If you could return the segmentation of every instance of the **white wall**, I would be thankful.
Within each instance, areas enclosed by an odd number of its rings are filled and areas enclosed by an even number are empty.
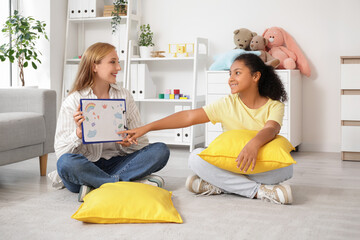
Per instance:
[[[25,85],[29,86],[33,85],[42,88],[53,89],[57,91],[57,108],[59,109],[61,101],[61,92],[64,58],[65,36],[66,24],[67,2],[66,0],[49,1],[47,0],[19,0],[19,10],[22,15],[27,16],[32,16],[37,20],[44,21],[46,24],[46,31],[50,41],[48,41],[44,38],[38,39],[37,46],[43,55],[40,58],[42,64],[37,64],[38,69],[34,70],[31,66],[24,69]],[[14,76],[14,82],[19,81],[17,76]]]
[[[61,104],[62,85],[63,73],[64,57],[65,41],[66,27],[67,5],[67,1],[63,0],[55,0],[57,1],[52,0],[50,8],[51,13],[50,16],[50,38],[51,60],[50,67],[51,71],[50,75],[51,83],[51,89],[57,90],[57,106],[58,112],[60,108]]]
[[[142,0],[142,17],[143,23],[149,23],[154,31],[155,44],[158,50],[167,50],[167,43],[174,43],[193,42],[196,36],[209,38],[211,56],[222,53],[234,48],[233,37],[233,31],[238,28],[247,28],[260,34],[267,28],[274,26],[281,27],[291,34],[307,57],[311,66],[312,74],[310,78],[303,77],[303,144],[299,147],[303,151],[315,151],[336,152],[340,151],[340,56],[355,55],[360,55],[360,46],[359,42],[360,36],[360,0],[336,0],[332,1],[320,0],[316,1],[310,0],[295,1],[281,0],[274,0],[270,2],[265,0],[259,0],[254,2],[241,0],[186,0],[180,1],[158,0]]]

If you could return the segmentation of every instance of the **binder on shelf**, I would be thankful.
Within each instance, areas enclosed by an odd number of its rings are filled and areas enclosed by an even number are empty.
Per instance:
[[[80,0],[71,0],[75,2],[74,6],[75,5],[74,9],[75,7],[75,18],[81,18],[83,17],[82,10],[82,0],[78,1]]]
[[[183,134],[182,141],[185,142],[190,142],[191,134],[191,128],[189,127],[185,127],[187,128],[183,128]],[[190,106],[183,106],[183,111],[188,110],[192,109],[191,108]]]
[[[126,58],[126,51],[125,51],[127,47],[126,40],[126,24],[119,24],[118,26],[117,24],[117,29],[115,33],[112,34],[112,38],[111,42],[118,50],[119,59],[121,60],[125,60]]]
[[[125,56],[127,47],[126,38],[126,24],[119,24],[118,26],[120,31],[119,34],[120,34],[119,39],[119,57],[122,61],[123,60],[127,57]]]
[[[78,68],[78,65],[76,64],[66,64],[64,68],[64,89],[63,94],[64,92],[64,98],[68,96],[69,92],[70,91],[72,86],[75,81],[76,76]]]
[[[69,0],[68,3],[69,18],[74,19],[72,18],[77,18],[77,10],[76,12],[77,5],[77,1],[75,0]]]
[[[130,67],[130,91],[134,99],[138,99],[138,91],[137,93],[138,85],[138,64],[131,64]]]
[[[176,129],[174,131],[175,137],[175,141],[178,142],[182,142],[183,140],[183,129],[181,128]],[[179,112],[183,110],[183,106],[181,105],[175,105],[174,113]]]
[[[142,99],[155,98],[156,92],[156,88],[154,83],[153,82],[149,72],[147,64],[138,64],[138,72],[137,76],[138,82],[137,80],[138,94],[138,99]]]
[[[104,6],[104,1],[96,0],[81,0],[83,1],[87,1],[89,6],[88,8],[89,12],[88,17],[94,18],[97,17],[101,17],[103,12]]]
[[[92,3],[93,0],[82,0],[80,1],[81,3],[82,17],[85,18],[89,18],[90,16],[90,7]]]

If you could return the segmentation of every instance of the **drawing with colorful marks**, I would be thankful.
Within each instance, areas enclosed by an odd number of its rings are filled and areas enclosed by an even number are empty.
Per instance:
[[[94,109],[96,105],[95,104],[91,102],[92,103],[88,103],[85,109],[86,112],[89,112]]]
[[[98,143],[103,142],[115,142],[122,141],[126,136],[117,134],[117,132],[127,129],[126,126],[126,104],[125,99],[80,99],[81,110],[86,120],[82,123],[83,137],[82,139],[84,144]]]

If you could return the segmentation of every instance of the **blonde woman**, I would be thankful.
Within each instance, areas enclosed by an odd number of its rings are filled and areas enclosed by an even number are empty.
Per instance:
[[[79,202],[93,188],[97,188],[105,183],[123,181],[132,181],[137,180],[160,187],[165,184],[161,177],[151,174],[162,169],[167,163],[169,156],[169,150],[164,143],[149,144],[146,136],[138,137],[138,144],[131,144],[127,141],[113,143],[82,144],[82,132],[81,125],[84,119],[80,110],[80,99],[88,98],[111,99],[126,99],[127,125],[130,129],[142,126],[139,111],[129,91],[116,84],[116,76],[121,69],[115,47],[106,43],[95,43],[88,48],[82,56],[75,82],[69,95],[62,104],[58,119],[55,140],[55,151],[58,159],[57,164],[57,171],[65,187],[72,192],[79,193]]]

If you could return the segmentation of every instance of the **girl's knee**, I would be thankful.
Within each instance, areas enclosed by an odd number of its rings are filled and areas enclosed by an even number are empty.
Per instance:
[[[190,153],[190,155],[188,161],[189,168],[193,170],[194,171],[199,168],[204,160],[199,156],[198,155],[198,154],[205,149],[202,148],[198,148],[194,150]]]
[[[282,181],[285,181],[292,178],[293,176],[293,165],[291,165],[282,169],[284,169],[284,180]]]

